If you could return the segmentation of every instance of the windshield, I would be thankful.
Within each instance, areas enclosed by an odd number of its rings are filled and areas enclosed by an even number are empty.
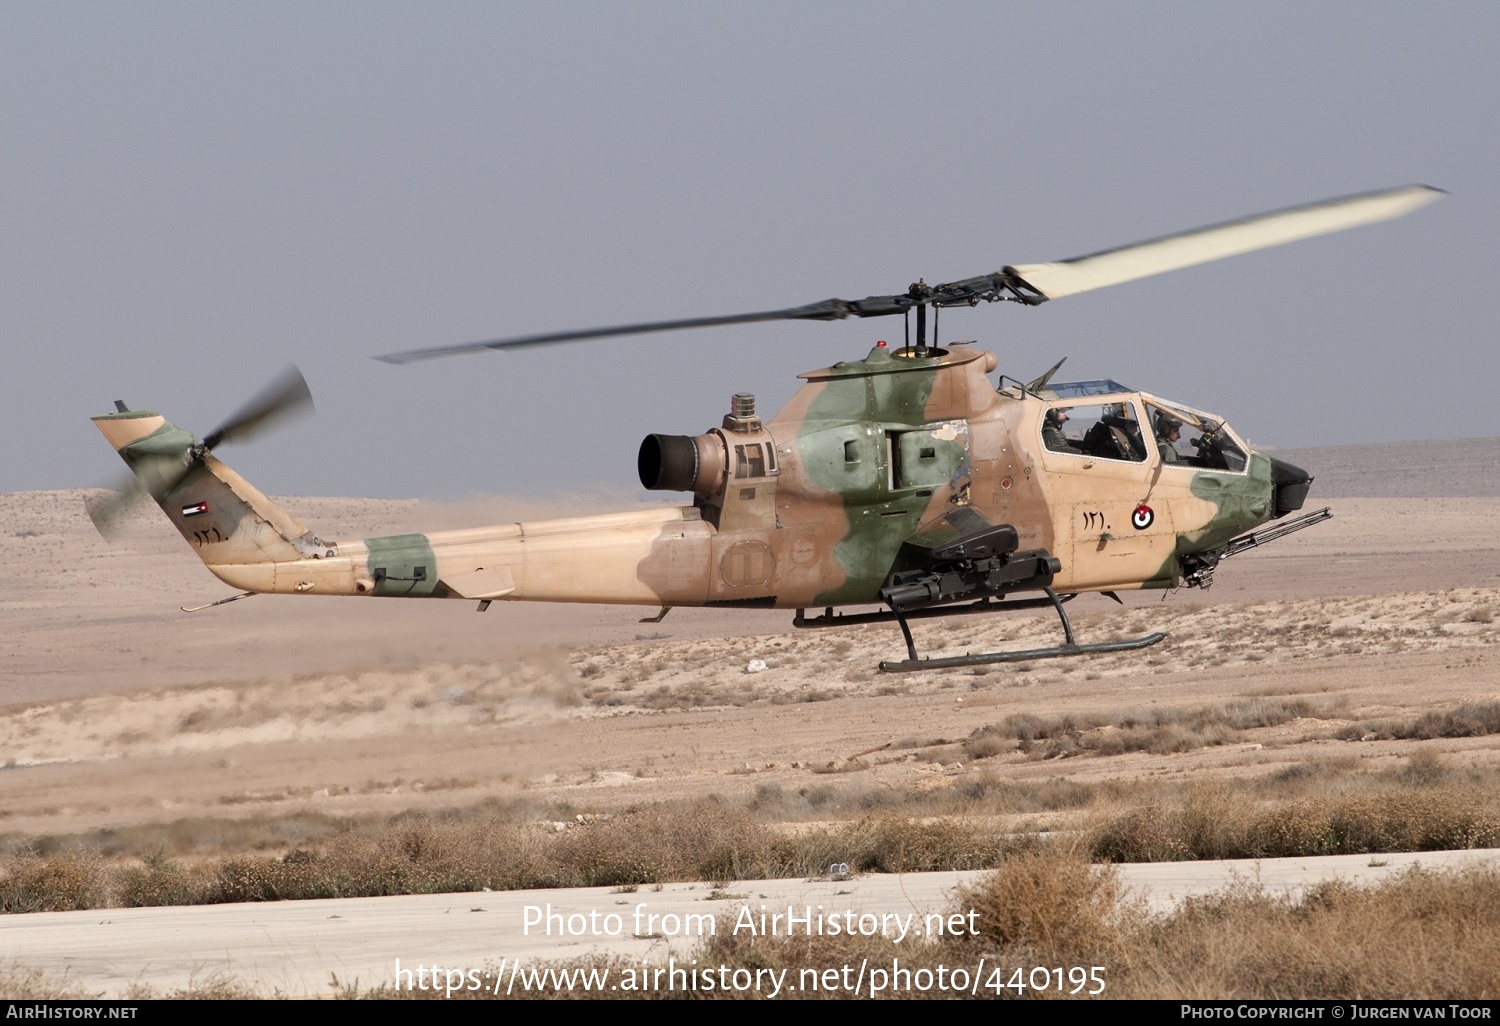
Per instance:
[[[1143,399],[1147,407],[1158,452],[1164,465],[1200,469],[1206,468],[1240,472],[1245,470],[1247,463],[1246,449],[1220,417],[1176,403],[1147,395]]]

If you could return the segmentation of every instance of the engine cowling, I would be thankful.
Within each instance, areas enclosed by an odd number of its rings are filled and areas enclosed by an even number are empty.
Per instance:
[[[727,464],[725,444],[719,432],[711,431],[697,436],[687,436],[652,434],[643,439],[638,454],[638,474],[642,486],[651,490],[689,491],[703,498],[711,498],[723,491]]]

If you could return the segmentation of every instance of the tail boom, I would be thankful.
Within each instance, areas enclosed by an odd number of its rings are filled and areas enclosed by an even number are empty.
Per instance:
[[[151,411],[122,411],[93,421],[211,572],[225,584],[248,593],[534,601],[650,605],[701,605],[711,598],[709,572],[716,532],[693,507],[663,508],[426,534],[406,534],[341,543],[323,540],[208,451],[192,436]]]
[[[707,565],[713,530],[690,508],[668,508],[424,534],[396,535],[340,544],[318,558],[209,567],[225,583],[245,591],[296,594],[649,605],[702,605],[708,596]]]

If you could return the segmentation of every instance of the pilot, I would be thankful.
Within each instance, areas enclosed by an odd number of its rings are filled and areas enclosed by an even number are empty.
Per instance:
[[[1081,454],[1082,450],[1070,443],[1063,433],[1062,426],[1069,418],[1067,411],[1062,408],[1054,408],[1046,410],[1042,431],[1044,443],[1047,449],[1060,452],[1077,453]]]
[[[1155,430],[1160,458],[1163,463],[1172,463],[1181,462],[1182,458],[1174,445],[1181,437],[1181,421],[1163,412],[1157,412],[1155,419]]]

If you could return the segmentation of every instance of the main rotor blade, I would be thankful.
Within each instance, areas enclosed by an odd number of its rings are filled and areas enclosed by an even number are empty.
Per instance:
[[[850,316],[869,317],[903,313],[913,304],[909,296],[899,295],[848,301],[835,298],[799,307],[732,315],[653,322],[598,328],[555,332],[404,351],[375,357],[382,362],[404,364],[427,359],[467,354],[487,350],[515,349],[598,338],[653,333],[684,329],[781,320],[840,320]]]
[[[209,450],[226,441],[243,442],[281,419],[312,411],[312,396],[304,378],[296,365],[291,365],[243,406],[223,424],[204,438],[203,443]]]
[[[375,357],[385,363],[400,364],[490,350],[516,349],[591,339],[780,320],[835,320],[904,314],[914,307],[973,306],[980,302],[1013,301],[1031,305],[1261,249],[1399,217],[1448,194],[1426,185],[1413,185],[1284,209],[1057,262],[1008,266],[1000,272],[933,286],[918,282],[905,293],[854,300],[831,299],[798,307],[725,316],[694,318],[554,332],[403,351]],[[210,447],[224,437],[217,433],[205,441]]]
[[[1015,276],[1050,300],[1081,293],[1216,260],[1402,216],[1448,194],[1444,191],[1425,185],[1412,185],[1283,209],[1053,263],[1006,266],[1004,273]]]

